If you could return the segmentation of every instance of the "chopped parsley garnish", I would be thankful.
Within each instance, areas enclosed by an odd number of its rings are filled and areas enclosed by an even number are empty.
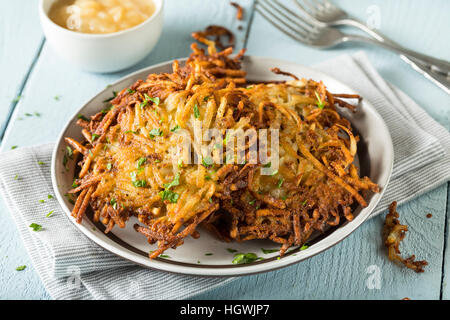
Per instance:
[[[68,157],[72,159],[73,153],[73,151],[70,146],[66,146],[66,153]]]
[[[305,245],[304,243],[300,249],[300,251],[307,249],[309,246],[309,244],[305,243]]]
[[[165,191],[161,191],[159,194],[162,200],[167,200],[171,202],[172,203],[177,203],[179,196],[180,195],[172,191],[168,190],[163,190]]]
[[[30,113],[25,113],[25,116],[31,117],[33,115]]]
[[[317,92],[316,90],[315,93],[316,97],[318,100],[317,105],[319,109],[323,109],[325,105],[324,106],[324,102],[321,99],[318,93]]]
[[[280,178],[277,184],[277,187],[280,188],[281,188],[282,184],[283,184],[284,180],[283,178]]]
[[[259,257],[254,253],[238,253],[234,255],[234,259],[232,261],[233,264],[245,264],[254,262],[258,260],[262,260],[264,258]]]
[[[11,146],[11,150],[13,150],[17,148],[19,146],[15,145],[13,146]]]
[[[42,115],[40,113],[36,112],[34,112],[35,117],[36,116],[39,117]]]
[[[194,117],[197,118],[201,117],[200,116],[200,112],[197,104],[195,104],[193,109],[194,113]]]
[[[147,181],[145,180],[138,180],[137,177],[137,173],[135,172],[130,173],[130,174],[132,181],[133,186],[137,187],[141,187],[142,188],[147,186]]]
[[[45,200],[39,200],[39,203],[45,203]]]
[[[91,142],[95,142],[93,141],[98,138],[99,136],[100,138],[100,135],[93,133],[91,137]]]
[[[160,98],[158,97],[149,97],[149,96],[145,94],[146,95],[144,95],[146,99],[151,101],[156,105],[158,106],[160,103]]]
[[[203,100],[204,102],[208,101],[209,97],[210,96],[205,96]]]
[[[170,189],[171,187],[179,185],[179,181],[180,175],[181,174],[177,173],[172,181],[172,182],[165,184],[164,183],[164,188],[166,189]]]
[[[161,258],[170,258],[170,256],[162,254],[158,256]]]
[[[256,202],[256,199],[254,199],[248,202],[251,206],[252,205]]]
[[[18,174],[16,174],[14,178],[14,180],[18,180],[19,178]]]
[[[53,216],[52,215],[54,212],[54,210],[50,211],[46,216],[47,217]]]
[[[276,170],[270,175],[272,176],[276,176],[274,175],[278,174],[278,170]]]
[[[24,271],[22,270],[26,269],[26,265],[21,265],[23,266],[19,266],[14,270],[19,271]]]
[[[181,126],[177,125],[173,128],[169,130],[172,132],[175,132],[177,130],[181,128],[179,127]]]
[[[37,231],[36,232],[41,230],[42,228],[42,226],[38,224],[34,223],[31,223],[29,227],[33,229],[33,231]]]
[[[138,159],[137,168],[140,169],[143,164],[146,164],[144,163],[148,160],[147,159],[146,157],[142,157]]]
[[[227,248],[226,250],[231,253],[234,253],[238,251],[236,250],[231,248]]]
[[[57,96],[54,96],[54,100],[59,101],[60,100],[60,96],[59,95],[55,95]]]
[[[177,203],[179,196],[179,194],[174,192],[170,190],[171,187],[179,185],[179,181],[180,175],[181,174],[177,173],[172,182],[165,184],[164,185],[165,190],[159,192],[159,194],[162,200],[167,200],[171,202],[172,203]]]
[[[268,163],[263,165],[264,168],[270,168],[271,166],[271,162]]]
[[[84,115],[80,114],[76,117],[79,119],[86,120],[84,121],[89,121],[88,118],[87,119]]]
[[[212,158],[208,156],[208,157],[203,158],[202,161],[202,165],[206,167],[212,166],[214,162]]]
[[[38,161],[38,163],[37,161],[38,165],[42,165],[46,164],[42,161]]]
[[[163,131],[159,128],[156,128],[152,129],[149,133],[150,138],[153,139],[154,139],[155,136],[161,136],[163,135]]]
[[[268,254],[272,253],[277,252],[280,250],[278,249],[267,249],[261,248],[261,249],[264,254]]]
[[[78,187],[78,183],[77,185],[76,180],[74,180],[72,184],[72,188],[77,188]]]
[[[117,204],[118,206],[117,201],[115,198],[114,199],[113,197],[110,201],[110,203],[115,210],[117,210]]]
[[[63,195],[68,199],[69,203],[74,204],[75,204],[75,201],[73,199],[71,194],[66,193],[66,194]]]
[[[116,91],[112,91],[113,95],[113,97],[108,98],[103,101],[104,103],[109,102],[114,99],[117,95],[117,92]]]
[[[111,163],[107,163],[106,167],[108,171],[111,170],[112,166],[112,164]]]
[[[306,200],[302,202],[302,205],[305,206],[307,202],[307,200]]]
[[[212,256],[214,254],[212,253],[205,253],[205,256]]]
[[[133,90],[129,88],[128,87],[127,92],[131,94],[135,93],[135,90]]]
[[[22,97],[23,96],[19,95],[11,101],[14,103],[17,103]]]
[[[137,134],[137,132],[135,131],[130,130],[123,132],[126,134],[130,133]]]

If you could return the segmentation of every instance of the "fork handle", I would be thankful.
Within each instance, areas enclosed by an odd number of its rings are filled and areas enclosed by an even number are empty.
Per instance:
[[[444,60],[435,58],[403,47],[388,38],[380,33],[375,31],[371,29],[367,26],[359,21],[354,19],[343,19],[338,21],[335,25],[348,25],[356,27],[367,33],[378,40],[374,41],[373,39],[362,37],[356,36],[350,36],[360,39],[351,39],[348,41],[359,41],[368,42],[380,45],[386,48],[397,52],[401,54],[419,61],[431,67],[432,70],[440,72],[447,76],[450,76],[450,63]]]

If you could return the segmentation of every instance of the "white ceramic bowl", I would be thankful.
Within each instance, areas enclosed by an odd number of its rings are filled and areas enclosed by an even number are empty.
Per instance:
[[[57,0],[39,0],[39,14],[42,27],[47,40],[60,57],[86,71],[105,73],[118,71],[134,65],[148,55],[156,44],[161,34],[163,23],[163,14],[164,0],[152,0],[155,5],[155,11],[152,16],[142,23],[132,28],[118,32],[106,34],[90,34],[75,32],[61,27],[49,19],[48,15],[51,5]]]
[[[354,211],[355,218],[351,221],[343,222],[339,227],[330,229],[322,235],[307,242],[312,245],[307,249],[302,251],[298,248],[288,252],[284,257],[278,260],[278,252],[263,255],[260,248],[279,249],[279,245],[263,240],[226,243],[200,228],[200,239],[186,238],[184,244],[175,250],[170,248],[165,252],[170,258],[157,258],[152,260],[148,259],[148,251],[156,249],[156,245],[149,245],[147,239],[133,229],[133,224],[138,221],[133,217],[124,229],[115,227],[108,235],[102,232],[105,228],[102,224],[92,222],[89,212],[81,224],[76,223],[71,216],[72,205],[64,195],[72,186],[76,160],[70,160],[65,168],[63,160],[66,148],[64,137],[71,137],[77,140],[83,140],[80,127],[76,125],[79,114],[92,115],[105,108],[104,100],[110,97],[113,90],[118,91],[129,86],[139,79],[145,79],[149,73],[171,72],[173,62],[169,61],[137,71],[119,80],[93,97],[76,112],[61,132],[54,149],[51,170],[53,187],[58,200],[68,217],[80,231],[103,248],[119,256],[144,266],[170,272],[207,276],[235,276],[263,272],[287,266],[311,257],[327,249],[341,241],[362,224],[370,215],[385,191],[392,172],[393,158],[393,146],[387,125],[368,100],[363,99],[356,113],[343,109],[339,111],[351,122],[354,129],[360,136],[358,144],[358,166],[362,176],[367,176],[381,187],[381,192],[367,196],[368,207],[364,208],[359,207]],[[275,59],[250,56],[244,56],[243,66],[249,80],[265,81],[286,79],[286,77],[273,74],[270,69],[276,66],[283,70],[288,70],[300,77],[311,78],[317,81],[322,80],[331,92],[357,93],[346,85],[321,72],[293,63]],[[232,264],[233,253],[228,252],[228,247],[243,253],[252,252],[265,259],[249,264]]]

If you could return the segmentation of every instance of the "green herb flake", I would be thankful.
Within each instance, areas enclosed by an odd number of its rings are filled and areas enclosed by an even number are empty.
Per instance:
[[[50,211],[46,216],[47,218],[53,215],[54,211],[54,210]]]
[[[179,185],[179,181],[180,175],[181,174],[177,173],[174,178],[170,183],[164,184],[164,188],[166,189],[170,189],[171,187]]]
[[[254,262],[258,260],[262,260],[264,258],[259,257],[254,253],[238,253],[234,255],[234,259],[232,261],[233,264],[245,264]]]
[[[15,145],[13,146],[11,146],[11,150],[13,150],[17,148],[19,146]]]
[[[54,100],[59,101],[61,96],[57,95],[55,97],[54,95]]]
[[[146,160],[147,162],[147,158],[146,157],[142,157],[138,159],[137,166],[138,169],[141,168],[142,165],[145,164]]]
[[[205,253],[205,256],[212,256],[214,254],[212,253]]]
[[[135,90],[133,90],[129,88],[128,87],[127,91],[130,95],[131,94],[135,93]]]
[[[323,109],[325,105],[323,101],[321,99],[318,93],[317,92],[316,90],[315,93],[315,94],[318,101],[317,104],[318,108],[322,110]]]
[[[130,174],[133,186],[137,187],[141,187],[142,188],[147,186],[147,181],[145,180],[138,180],[137,177],[137,173],[135,172],[134,172],[130,173]]]
[[[98,137],[99,139],[100,135],[93,133],[91,137],[91,142],[94,142]]]
[[[261,248],[261,250],[264,254],[268,254],[272,253],[277,252],[280,250],[278,249],[267,249]]]
[[[210,157],[206,157],[202,159],[202,165],[206,167],[212,166],[214,163],[213,159]]]
[[[84,115],[80,114],[76,117],[79,119],[86,120],[84,121],[89,121],[88,118],[87,119]]]
[[[234,253],[238,251],[236,250],[231,248],[227,248],[226,250],[231,253]]]
[[[248,202],[251,206],[252,205],[256,202],[256,199],[254,199]]]
[[[195,104],[193,109],[194,111],[194,116],[195,118],[199,118],[200,116],[200,112],[197,104]]]
[[[162,254],[158,256],[161,258],[170,258],[170,256]]]
[[[108,171],[110,171],[112,167],[112,164],[111,163],[107,163],[106,167]]]
[[[14,103],[17,103],[22,97],[23,96],[19,95],[11,101]]]
[[[280,188],[281,188],[282,184],[283,185],[284,180],[285,179],[281,178],[278,180],[277,187]]]
[[[152,129],[149,133],[150,138],[153,139],[154,139],[155,136],[161,136],[163,135],[163,131],[159,128],[156,128]]]
[[[271,162],[267,162],[269,163],[263,165],[264,168],[270,168],[271,166]]]
[[[19,180],[19,177],[17,173],[14,178],[14,180]]]
[[[177,125],[173,128],[169,130],[172,132],[175,132],[177,130],[181,128],[179,127],[181,126]]]
[[[310,245],[307,243],[306,243],[301,246],[303,247],[300,247],[300,251],[307,249]]]
[[[45,203],[45,200],[39,200],[39,203]]]
[[[37,232],[38,231],[42,230],[42,226],[38,224],[34,223],[31,223],[29,227],[33,229],[33,231]]]
[[[165,191],[161,191],[159,194],[162,200],[167,200],[171,202],[172,203],[177,203],[179,196],[180,195],[176,193],[169,190],[163,190]]]
[[[19,266],[14,270],[18,271],[22,271],[26,269],[26,265],[21,265],[23,266]]]
[[[110,203],[115,210],[117,209],[117,200],[114,198],[113,197],[110,201]]]

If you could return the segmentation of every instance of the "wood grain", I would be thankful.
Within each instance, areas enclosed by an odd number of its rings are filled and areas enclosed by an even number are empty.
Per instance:
[[[17,10],[25,0],[11,2],[7,17],[2,13],[0,26],[7,25],[8,34],[20,30],[15,36],[10,35],[0,38],[0,70],[7,70],[7,76],[1,74],[0,99],[2,107],[9,106],[17,91],[23,86],[23,97],[17,105],[1,148],[6,151],[13,145],[25,146],[53,141],[66,121],[79,106],[109,83],[126,74],[145,66],[188,55],[191,32],[215,24],[227,26],[236,34],[238,49],[246,45],[249,54],[279,58],[307,65],[311,65],[338,55],[363,49],[382,76],[408,94],[438,121],[448,128],[450,127],[450,98],[401,61],[396,55],[382,49],[369,46],[341,47],[321,51],[300,45],[276,30],[252,10],[253,0],[237,1],[245,7],[246,13],[242,22],[236,21],[234,8],[226,1],[210,1],[166,0],[164,32],[156,48],[144,61],[124,72],[103,75],[84,73],[61,61],[46,44],[37,58],[36,53],[42,40],[35,12],[24,13]],[[422,275],[400,267],[388,261],[381,242],[382,216],[370,220],[341,243],[321,254],[291,267],[268,273],[239,278],[231,284],[195,297],[200,299],[400,299],[407,297],[414,299],[450,299],[450,290],[447,285],[449,273],[445,271],[450,264],[448,236],[444,232],[450,225],[450,221],[446,214],[450,208],[448,202],[449,192],[446,184],[398,208],[401,221],[409,225],[410,230],[401,248],[405,254],[415,253],[419,259],[427,259],[430,264]],[[450,31],[450,20],[445,16],[450,9],[450,2],[445,0],[434,1],[432,7],[428,2],[403,0],[393,1],[364,0],[360,1],[340,0],[335,3],[364,21],[369,19],[369,12],[380,10],[380,30],[409,48],[450,60],[450,43],[442,39],[442,33]],[[13,224],[7,214],[0,214],[2,253],[9,258],[0,260],[0,298],[24,298],[49,299],[37,275],[33,270]],[[368,289],[367,282],[371,275],[367,270],[380,269],[381,289]],[[25,271],[17,272],[14,267],[25,264],[29,267]],[[25,117],[25,113],[39,112],[41,116]],[[19,18],[24,14],[29,15],[28,23]],[[0,212],[6,212],[4,205],[0,199]],[[434,216],[429,219],[424,216],[431,212]],[[237,30],[240,24],[244,30]],[[30,68],[35,60],[34,69]],[[26,77],[26,83],[20,84]]]

